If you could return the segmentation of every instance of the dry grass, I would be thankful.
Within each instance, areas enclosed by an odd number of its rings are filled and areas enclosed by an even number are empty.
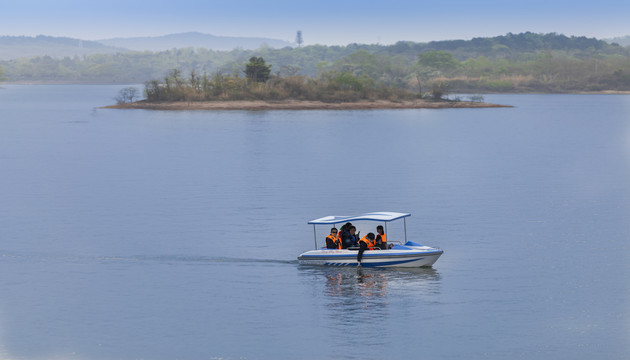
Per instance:
[[[382,100],[333,103],[317,101],[303,101],[295,100],[269,101],[256,100],[252,101],[213,101],[191,102],[165,102],[151,103],[142,101],[138,102],[108,106],[103,108],[110,109],[139,109],[162,110],[323,110],[348,110],[371,109],[433,109],[456,108],[477,108],[512,107],[508,105],[500,105],[476,102],[455,101],[436,101],[418,100],[392,101]]]

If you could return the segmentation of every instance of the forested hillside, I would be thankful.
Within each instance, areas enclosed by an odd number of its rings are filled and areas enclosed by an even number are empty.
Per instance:
[[[276,76],[302,75],[315,78],[326,72],[334,71],[359,77],[366,76],[378,83],[418,91],[437,82],[452,92],[561,92],[615,90],[630,90],[630,48],[592,38],[547,34],[521,33],[488,38],[475,38],[471,40],[438,41],[426,43],[400,42],[393,45],[369,45],[327,46],[317,45],[294,48],[221,51],[214,51],[201,48],[187,48],[156,52],[130,52],[111,54],[100,54],[64,58],[40,57],[0,62],[9,81],[24,81],[33,82],[46,81],[114,83],[143,83],[150,80],[162,78],[175,68],[185,74],[224,74],[243,77],[243,66],[251,56],[262,56],[271,67],[272,74]]]

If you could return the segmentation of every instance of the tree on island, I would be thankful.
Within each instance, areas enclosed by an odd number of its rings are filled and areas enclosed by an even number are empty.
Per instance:
[[[431,97],[436,100],[441,99],[446,93],[448,85],[445,81],[436,81],[436,79],[446,75],[452,74],[461,64],[455,59],[451,53],[444,51],[429,51],[418,55],[416,75],[418,86],[420,93],[422,88],[421,84],[423,80],[432,80],[429,85]]]
[[[265,82],[269,79],[271,70],[271,65],[267,65],[262,57],[254,57],[249,58],[249,63],[247,63],[245,71],[248,81],[253,82]]]
[[[119,91],[118,96],[113,100],[116,100],[118,104],[130,103],[134,101],[138,94],[138,90],[134,87],[128,87]]]

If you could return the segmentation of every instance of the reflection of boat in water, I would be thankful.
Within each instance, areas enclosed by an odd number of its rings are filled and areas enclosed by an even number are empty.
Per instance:
[[[357,256],[359,248],[335,249],[318,248],[317,244],[316,225],[335,225],[352,221],[368,221],[384,223],[386,228],[388,222],[403,219],[405,229],[404,244],[397,241],[388,241],[388,243],[398,243],[389,249],[368,251],[363,254],[361,265],[369,267],[420,267],[433,265],[443,253],[441,249],[422,245],[411,241],[407,241],[406,228],[406,218],[412,214],[391,212],[375,212],[350,217],[346,216],[328,216],[309,221],[308,224],[313,224],[315,240],[315,250],[306,251],[297,257],[301,264],[316,265],[347,266],[358,266]]]
[[[384,274],[367,272],[367,271],[359,268],[358,272],[344,274],[343,272],[333,272],[326,274],[327,284],[327,294],[331,296],[340,296],[344,295],[344,290],[347,290],[349,284],[356,291],[356,295],[369,297],[376,296],[385,296],[386,283],[387,281]]]
[[[313,284],[323,286],[322,291],[316,293],[325,295],[327,309],[334,310],[330,316],[346,321],[353,321],[355,315],[373,319],[374,312],[384,314],[391,303],[401,301],[400,294],[410,294],[415,299],[425,299],[431,303],[440,292],[441,276],[437,269],[431,267],[411,268],[363,268],[308,266],[300,266],[300,275]],[[367,309],[371,308],[372,312],[362,313]],[[356,315],[359,311],[362,315]]]
[[[338,358],[340,354],[348,354],[348,345],[354,341],[351,354],[353,358],[370,359],[377,357],[383,358],[383,348],[401,346],[399,337],[400,323],[407,324],[405,330],[421,334],[432,331],[421,321],[444,315],[437,311],[429,311],[441,307],[434,305],[443,302],[442,289],[442,276],[438,268],[428,267],[411,268],[389,267],[346,267],[297,265],[297,273],[300,283],[304,284],[315,305],[310,309],[297,308],[305,326],[324,327],[326,331],[326,341],[322,342],[326,348],[326,354],[319,357]],[[413,358],[417,353],[410,353],[404,357]],[[427,344],[413,343],[421,347]]]

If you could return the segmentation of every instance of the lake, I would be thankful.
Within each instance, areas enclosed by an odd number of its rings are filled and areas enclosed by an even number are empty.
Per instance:
[[[2,85],[0,95],[0,359],[325,359],[628,359],[630,347],[630,95],[485,95],[485,101],[516,107],[489,109],[324,111],[189,111],[103,110],[124,86],[98,85]],[[297,255],[314,247],[313,229],[306,221],[328,215],[353,215],[374,211],[410,212],[406,228],[410,240],[445,250],[434,267],[409,270],[333,268],[298,265]],[[391,222],[388,239],[400,238],[402,229]],[[317,227],[320,243],[329,229]]]

